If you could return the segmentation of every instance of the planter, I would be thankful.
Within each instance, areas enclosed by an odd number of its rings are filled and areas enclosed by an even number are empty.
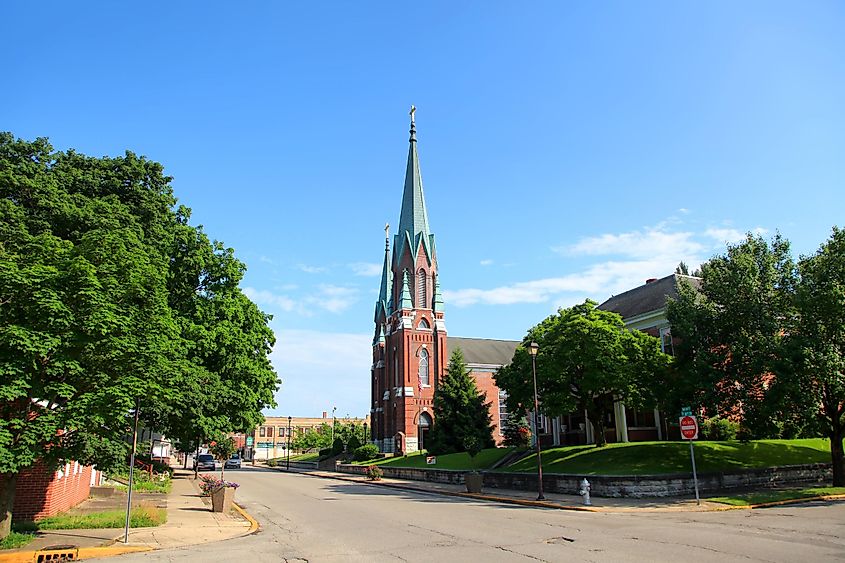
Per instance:
[[[464,475],[464,480],[467,492],[472,493],[479,493],[482,491],[483,481],[483,474],[477,473],[468,473]]]
[[[211,493],[212,507],[212,512],[228,512],[231,508],[233,501],[235,492],[235,488],[231,487],[222,487]]]

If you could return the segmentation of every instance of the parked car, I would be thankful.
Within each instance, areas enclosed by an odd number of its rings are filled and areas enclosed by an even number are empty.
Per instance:
[[[241,469],[242,460],[238,454],[233,454],[230,458],[226,460],[224,466],[226,469],[235,468]]]
[[[216,470],[216,464],[213,455],[209,454],[200,454],[195,458],[194,467],[199,471],[212,471]]]

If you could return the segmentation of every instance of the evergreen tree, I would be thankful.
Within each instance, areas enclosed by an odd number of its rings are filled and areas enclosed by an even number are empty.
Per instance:
[[[485,395],[479,391],[466,365],[462,351],[459,348],[452,352],[445,376],[436,389],[433,403],[434,413],[434,421],[429,440],[429,452],[436,455],[467,451],[473,456],[484,448],[494,447],[495,443],[492,436],[492,422],[489,402],[485,402]]]
[[[503,430],[504,444],[511,447],[527,447],[529,443],[530,431],[528,425],[526,413],[520,409],[513,409],[508,412],[506,424]]]

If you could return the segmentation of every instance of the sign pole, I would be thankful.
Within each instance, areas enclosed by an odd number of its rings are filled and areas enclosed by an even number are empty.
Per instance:
[[[696,468],[694,450],[693,444],[693,440],[689,440],[692,469],[695,490],[695,494],[697,505],[700,505],[699,487],[698,484]]]

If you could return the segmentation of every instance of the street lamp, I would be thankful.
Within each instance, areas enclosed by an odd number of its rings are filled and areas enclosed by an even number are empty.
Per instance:
[[[544,500],[543,487],[541,448],[539,436],[537,419],[539,415],[539,410],[537,390],[536,367],[536,356],[540,346],[535,342],[531,342],[528,348],[532,359],[533,388],[534,394],[534,419],[535,441],[537,457],[538,477],[538,495],[537,500]]]
[[[368,444],[369,442],[367,431],[368,426],[366,422],[363,423],[364,444]]]
[[[335,420],[335,414],[337,407],[333,407],[332,412],[332,418],[333,420],[331,430],[331,437],[332,447],[334,444],[334,440]]]
[[[291,431],[291,425],[292,417],[288,415],[288,421],[287,444],[287,453],[286,470],[290,471],[289,470],[290,466],[290,453]]]

